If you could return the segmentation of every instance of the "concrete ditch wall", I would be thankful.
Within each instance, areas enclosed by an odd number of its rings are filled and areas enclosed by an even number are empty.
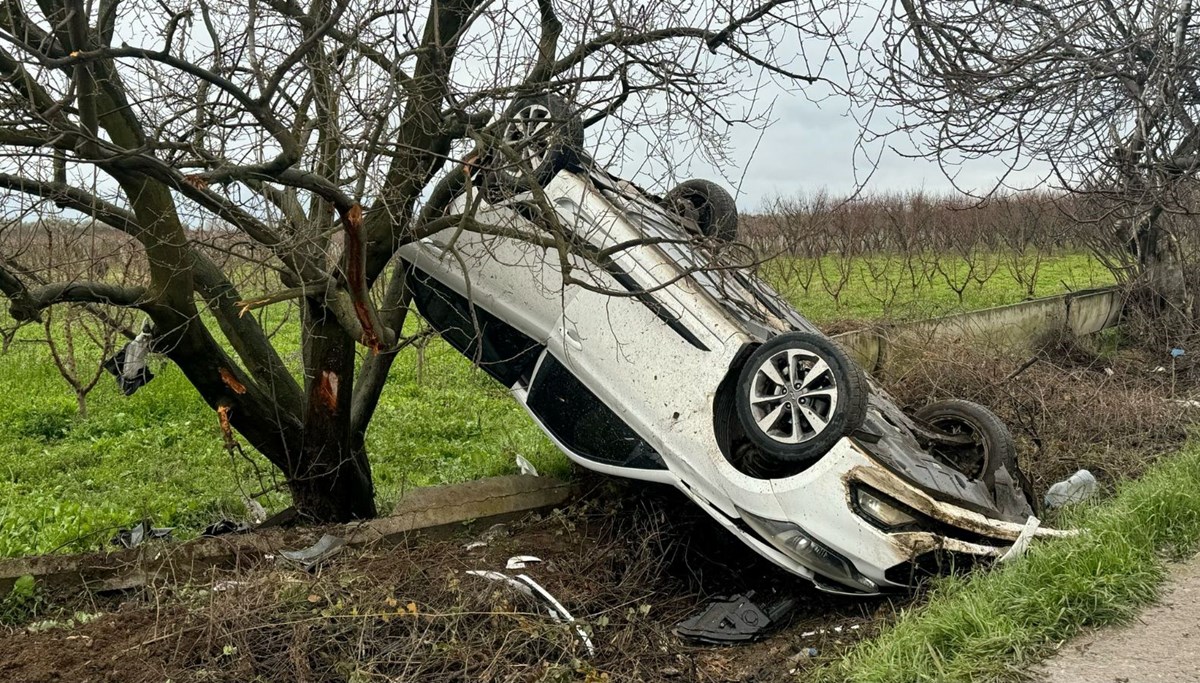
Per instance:
[[[83,588],[94,591],[126,590],[151,583],[183,581],[219,569],[227,570],[272,559],[285,550],[297,550],[310,546],[325,533],[345,539],[347,547],[385,547],[397,545],[416,535],[446,535],[470,525],[484,525],[519,518],[531,512],[561,506],[573,495],[571,485],[550,477],[513,475],[487,478],[453,485],[412,489],[404,495],[391,515],[352,524],[300,529],[265,529],[251,533],[196,539],[182,543],[149,542],[132,549],[77,555],[52,555],[22,558],[0,558],[0,596],[7,595],[16,579],[30,574],[44,587],[52,589]]]
[[[961,343],[986,344],[999,348],[1022,349],[1051,334],[1066,332],[1081,336],[1093,334],[1118,324],[1124,301],[1123,293],[1117,288],[1104,288],[1030,300],[1015,304],[909,323],[880,326],[833,336],[863,368],[873,373],[889,370],[902,354],[903,348],[923,345],[932,340],[952,345]]]

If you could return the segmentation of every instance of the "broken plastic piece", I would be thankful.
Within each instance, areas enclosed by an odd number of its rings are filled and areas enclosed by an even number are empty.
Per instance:
[[[207,537],[212,537],[230,534],[237,534],[244,533],[250,530],[251,526],[244,522],[237,522],[232,520],[224,519],[207,526],[200,535]]]
[[[140,387],[150,382],[154,377],[147,364],[147,358],[152,342],[151,334],[148,330],[144,330],[128,343],[112,357],[104,362],[103,367],[116,377],[118,385],[124,395],[129,396],[136,392]]]
[[[130,529],[122,529],[109,541],[114,545],[118,545],[128,548],[135,548],[147,540],[159,539],[164,540],[172,540],[171,536],[173,528],[152,528],[149,520],[144,520]]]
[[[524,475],[539,476],[537,469],[524,457],[520,455],[516,455],[515,460],[519,470],[520,474]]]
[[[481,540],[477,540],[469,542],[462,547],[466,550],[472,550],[488,546],[488,542]]]
[[[268,517],[266,510],[256,499],[244,496],[242,500],[251,523],[255,525],[262,524]]]
[[[1020,534],[1011,547],[1002,556],[998,558],[998,562],[1003,563],[1024,555],[1028,548],[1036,532],[1040,525],[1040,520],[1035,516],[1031,516],[1027,520]]]
[[[286,559],[296,563],[306,570],[311,569],[340,552],[348,542],[343,538],[325,533],[317,543],[307,548],[296,551],[283,551],[279,553]]]
[[[554,622],[572,624],[577,635],[586,648],[589,656],[595,656],[595,649],[594,644],[584,629],[576,623],[575,619],[560,602],[543,587],[528,575],[520,574],[514,578],[500,572],[484,570],[467,570],[466,574],[506,584],[527,596],[543,603],[543,607]]]
[[[700,642],[712,644],[726,644],[750,642],[763,637],[785,617],[796,605],[796,598],[788,596],[780,597],[763,607],[752,601],[754,595],[752,591],[745,594],[717,598],[698,614],[678,624],[675,631],[679,636]]]
[[[514,556],[509,558],[506,565],[506,569],[510,570],[521,569],[525,569],[528,565],[543,562],[540,558],[533,556]]]
[[[1094,495],[1098,489],[1098,485],[1094,476],[1087,469],[1081,469],[1070,477],[1051,486],[1045,497],[1045,506],[1050,509],[1061,507],[1068,504],[1080,502]]]

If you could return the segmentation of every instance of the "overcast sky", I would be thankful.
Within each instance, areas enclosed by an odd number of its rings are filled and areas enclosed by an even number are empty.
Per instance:
[[[861,127],[844,101],[826,100],[820,107],[797,92],[786,92],[777,85],[767,84],[764,99],[774,99],[772,122],[765,130],[735,129],[730,137],[736,164],[732,168],[716,169],[700,161],[693,161],[688,175],[724,179],[739,190],[738,203],[745,210],[755,210],[772,197],[813,192],[823,188],[835,196],[848,195],[860,186],[867,191],[953,191],[954,186],[936,161],[905,157],[916,148],[907,138],[892,136],[885,145],[879,142],[872,143],[867,150],[856,149]],[[993,188],[1005,174],[1006,165],[1001,159],[978,159],[951,166],[959,187],[983,193]],[[1016,188],[1027,188],[1038,184],[1044,175],[1032,169],[1009,174],[1006,185]],[[621,170],[634,178],[640,173],[627,162]],[[875,112],[876,122],[884,114]]]

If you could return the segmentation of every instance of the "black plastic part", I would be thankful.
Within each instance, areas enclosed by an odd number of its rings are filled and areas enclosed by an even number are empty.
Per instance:
[[[754,591],[743,594],[716,598],[699,613],[679,623],[674,631],[681,637],[708,644],[725,645],[751,642],[765,637],[778,627],[797,604],[796,598],[792,596],[781,596],[761,605],[753,600]]]
[[[119,387],[124,396],[131,396],[140,388],[154,379],[154,375],[147,365],[143,365],[132,378],[125,377],[124,371],[126,354],[131,344],[127,344],[112,357],[104,361],[102,367],[116,378]]]

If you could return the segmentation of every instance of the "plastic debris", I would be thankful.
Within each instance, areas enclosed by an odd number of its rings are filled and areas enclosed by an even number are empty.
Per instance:
[[[306,570],[310,570],[340,552],[348,542],[343,538],[325,533],[318,542],[307,548],[296,551],[283,551],[279,554],[286,559],[299,565]]]
[[[1045,506],[1050,509],[1058,508],[1068,504],[1080,502],[1093,496],[1098,491],[1098,484],[1094,476],[1088,470],[1082,469],[1066,479],[1057,483],[1050,487],[1045,496]]]
[[[1178,358],[1185,355],[1185,350],[1181,348],[1174,348],[1170,351],[1170,355],[1174,358]]]
[[[717,598],[698,614],[678,624],[675,630],[677,635],[695,641],[712,644],[724,644],[749,642],[763,637],[787,615],[796,606],[796,599],[789,596],[777,598],[765,606],[761,606],[753,601],[754,591],[743,594]]]
[[[503,523],[498,523],[493,525],[481,534],[480,539],[486,542],[490,542],[509,535],[509,529],[507,525]]]
[[[152,338],[149,329],[144,329],[132,341],[128,343],[113,356],[103,363],[103,368],[115,376],[119,387],[125,396],[129,396],[136,392],[140,387],[150,382],[154,377],[147,364],[147,359],[152,343]]]
[[[466,543],[463,547],[467,551],[488,546],[488,542],[481,540],[477,540]]]
[[[506,564],[506,569],[510,570],[525,569],[528,565],[543,562],[539,557],[525,555],[527,556],[514,556],[509,558]]]
[[[1114,371],[1111,367],[1107,367],[1102,371],[1108,376],[1114,376],[1115,372]]]
[[[207,537],[213,537],[230,534],[238,534],[247,532],[251,529],[250,525],[244,522],[237,522],[232,520],[224,519],[207,526],[203,531],[201,535]]]
[[[467,570],[466,574],[506,584],[523,594],[542,603],[548,615],[557,623],[565,623],[574,625],[574,630],[590,656],[595,656],[595,648],[593,642],[583,628],[577,624],[574,618],[563,605],[531,577],[521,574],[511,577],[500,572],[485,570]]]
[[[540,476],[536,468],[524,457],[518,454],[515,458],[515,461],[518,467],[520,474],[525,475]]]
[[[144,520],[130,529],[120,529],[116,535],[111,539],[110,543],[128,548],[134,548],[149,540],[172,540],[172,535],[173,528],[169,527],[163,528],[156,528],[152,527],[149,520]]]
[[[1013,544],[1003,555],[998,558],[998,562],[1003,563],[1022,556],[1026,553],[1029,546],[1037,530],[1040,526],[1040,520],[1035,516],[1031,516],[1027,520],[1020,534]]]
[[[243,497],[242,500],[251,524],[256,525],[262,524],[268,517],[266,510],[257,500],[249,497]]]

